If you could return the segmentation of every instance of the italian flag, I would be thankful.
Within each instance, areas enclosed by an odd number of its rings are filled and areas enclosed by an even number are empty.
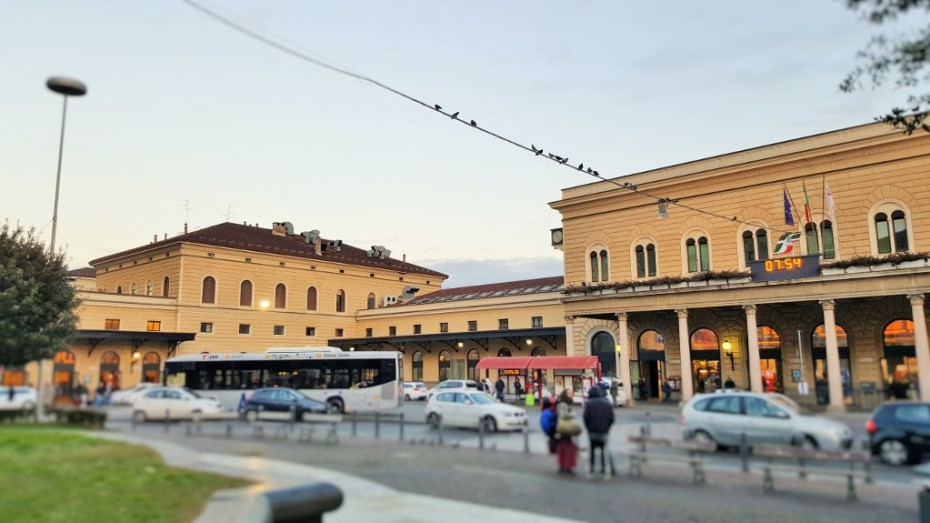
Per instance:
[[[809,197],[803,179],[802,182],[802,186],[804,197],[804,203],[805,223],[809,223],[812,222]]]

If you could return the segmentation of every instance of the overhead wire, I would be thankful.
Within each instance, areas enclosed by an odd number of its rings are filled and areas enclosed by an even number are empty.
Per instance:
[[[585,169],[582,161],[576,166],[568,163],[569,157],[564,157],[550,152],[546,153],[543,147],[537,148],[534,144],[526,145],[479,125],[477,121],[459,118],[460,111],[452,112],[445,110],[438,104],[431,104],[363,74],[351,71],[346,68],[337,66],[312,56],[310,51],[295,49],[300,46],[291,42],[287,45],[281,43],[192,0],[182,0],[188,5],[224,25],[253,39],[298,59],[336,73],[369,83],[478,131],[562,166],[591,176],[601,181],[612,184],[620,188],[653,200],[659,204],[671,205],[697,213],[735,223],[751,226],[759,226],[758,222],[741,220],[736,216],[731,217],[683,203],[678,199],[663,197],[639,188],[633,184],[602,176],[599,172],[589,166]],[[796,230],[784,230],[773,227],[764,227],[768,230],[785,234],[796,232]]]

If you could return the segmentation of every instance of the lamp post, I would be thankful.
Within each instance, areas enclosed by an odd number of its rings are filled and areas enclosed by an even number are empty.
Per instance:
[[[63,95],[63,105],[56,179],[50,248],[50,255],[55,256],[57,228],[58,207],[63,149],[68,96],[82,96],[86,94],[88,88],[80,81],[72,78],[62,77],[50,77],[45,84],[51,91]],[[36,410],[37,418],[42,419],[44,412],[44,404],[42,380],[44,360],[40,359],[37,373],[36,400]]]

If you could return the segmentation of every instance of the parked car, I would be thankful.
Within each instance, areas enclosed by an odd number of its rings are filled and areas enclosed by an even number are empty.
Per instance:
[[[169,387],[159,386],[151,388],[136,399],[133,405],[133,421],[142,422],[147,420],[168,418],[173,419],[188,419],[208,416],[222,412],[221,403],[214,398],[206,398],[189,389],[178,387]]]
[[[404,390],[404,400],[408,401],[415,400],[426,400],[428,393],[428,389],[424,383],[420,382],[404,382],[403,386]]]
[[[693,397],[684,407],[682,413],[683,433],[685,438],[707,441],[726,446],[736,446],[741,444],[741,435],[745,434],[748,444],[794,445],[827,450],[839,450],[848,449],[852,446],[853,434],[849,427],[841,423],[824,417],[804,415],[797,403],[784,395],[746,392],[729,392],[724,394],[700,394]]]
[[[473,428],[483,427],[486,432],[494,432],[500,430],[518,430],[527,424],[525,411],[518,407],[499,402],[487,393],[481,392],[449,391],[442,391],[429,399],[426,407],[427,421],[431,427],[436,428],[441,422],[443,426],[455,426]]]
[[[476,381],[470,380],[452,379],[454,380],[446,380],[441,382],[435,387],[429,391],[427,399],[429,401],[437,392],[455,391],[470,392],[477,391],[481,391],[482,389]]]
[[[896,466],[919,463],[924,453],[930,451],[930,403],[920,402],[897,402],[893,403],[884,403],[875,409],[866,423],[866,429],[870,436],[870,445],[872,454],[877,456],[885,463]]]
[[[254,421],[260,418],[261,413],[290,414],[293,409],[296,419],[305,419],[305,416],[316,413],[327,413],[328,409],[325,403],[311,399],[298,390],[287,388],[266,388],[255,390],[247,399],[240,412],[248,421]]]
[[[10,387],[6,386],[0,386],[0,410],[7,411],[29,411],[35,408],[37,400],[35,389],[31,387],[19,386],[13,386],[13,398],[10,397]]]
[[[112,392],[110,399],[110,402],[115,405],[133,405],[134,401],[144,393],[154,387],[161,386],[156,383],[140,383],[128,389],[123,389]]]

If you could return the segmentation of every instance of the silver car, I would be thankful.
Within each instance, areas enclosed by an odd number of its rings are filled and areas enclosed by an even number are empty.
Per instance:
[[[803,415],[798,404],[782,394],[766,394],[747,392],[729,392],[720,394],[701,394],[693,397],[682,410],[682,422],[685,426],[683,433],[685,438],[707,441],[726,446],[736,446],[741,444],[741,437],[744,433],[748,444],[792,445],[829,450],[846,450],[853,445],[853,433],[849,427],[839,422],[824,417]]]

